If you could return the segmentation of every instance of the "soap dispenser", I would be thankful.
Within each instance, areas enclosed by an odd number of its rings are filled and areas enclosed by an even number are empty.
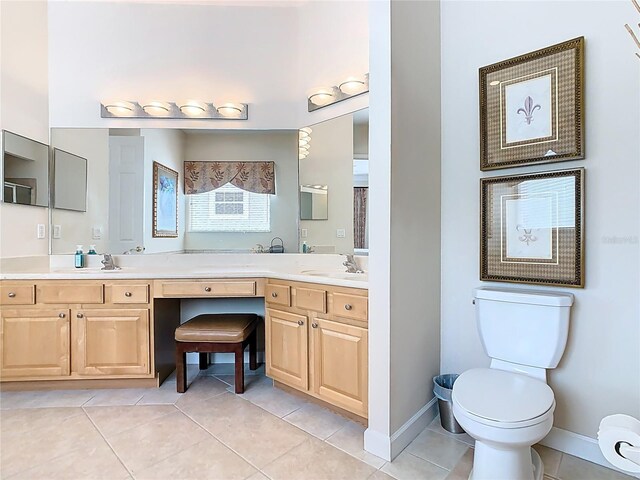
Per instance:
[[[83,268],[85,265],[85,260],[82,248],[83,248],[83,245],[77,245],[77,248],[75,254],[75,268]]]
[[[308,249],[308,247],[306,241],[303,241],[302,248],[302,253],[307,253]]]
[[[88,255],[97,255],[96,248],[96,246],[94,245],[90,245],[89,248]]]

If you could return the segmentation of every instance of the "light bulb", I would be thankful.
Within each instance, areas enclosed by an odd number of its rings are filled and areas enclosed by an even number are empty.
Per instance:
[[[193,116],[191,117],[199,116],[203,115],[206,111],[206,105],[199,101],[189,100],[189,101],[182,103],[179,108],[180,108],[181,112],[188,116]]]
[[[309,96],[309,101],[315,105],[319,106],[323,106],[328,104],[332,102],[334,97],[332,89],[328,88],[324,88],[316,91],[316,92]]]
[[[163,102],[155,101],[150,101],[148,102],[144,102],[142,107],[145,112],[150,115],[157,116],[164,116],[168,115],[170,111],[170,107],[167,103]]]
[[[360,93],[366,90],[366,85],[363,79],[355,77],[350,77],[340,84],[339,88],[344,94],[353,95]]]
[[[238,117],[242,114],[243,108],[243,104],[231,103],[227,103],[217,107],[217,112],[221,115],[225,117]]]
[[[129,116],[133,114],[135,106],[131,102],[121,101],[116,101],[114,102],[108,102],[104,104],[106,110],[111,114],[117,116]]]

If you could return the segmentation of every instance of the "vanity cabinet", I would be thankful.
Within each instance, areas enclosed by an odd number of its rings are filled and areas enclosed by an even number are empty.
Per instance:
[[[275,380],[366,419],[368,412],[368,354],[367,305],[368,295],[366,290],[292,282],[270,280],[265,288],[266,314],[266,374]],[[272,297],[268,292],[278,292],[278,296]]]
[[[0,314],[0,381],[30,381],[47,380],[153,378],[152,331],[152,306],[150,302],[150,284],[138,281],[59,281],[50,280],[31,282],[1,282],[0,287],[2,310]]]

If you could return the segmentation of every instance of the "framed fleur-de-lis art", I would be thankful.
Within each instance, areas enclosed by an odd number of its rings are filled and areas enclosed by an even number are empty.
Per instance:
[[[479,72],[480,90],[480,149],[481,171],[533,164],[557,162],[584,158],[584,36],[480,68]]]

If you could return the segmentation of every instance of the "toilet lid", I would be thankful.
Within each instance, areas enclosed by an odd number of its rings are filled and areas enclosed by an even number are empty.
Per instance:
[[[465,372],[457,378],[454,384],[452,398],[462,408],[473,415],[497,422],[512,423],[522,422],[536,418],[544,414],[554,405],[554,394],[550,387],[544,382],[522,374],[493,369],[473,369]]]

